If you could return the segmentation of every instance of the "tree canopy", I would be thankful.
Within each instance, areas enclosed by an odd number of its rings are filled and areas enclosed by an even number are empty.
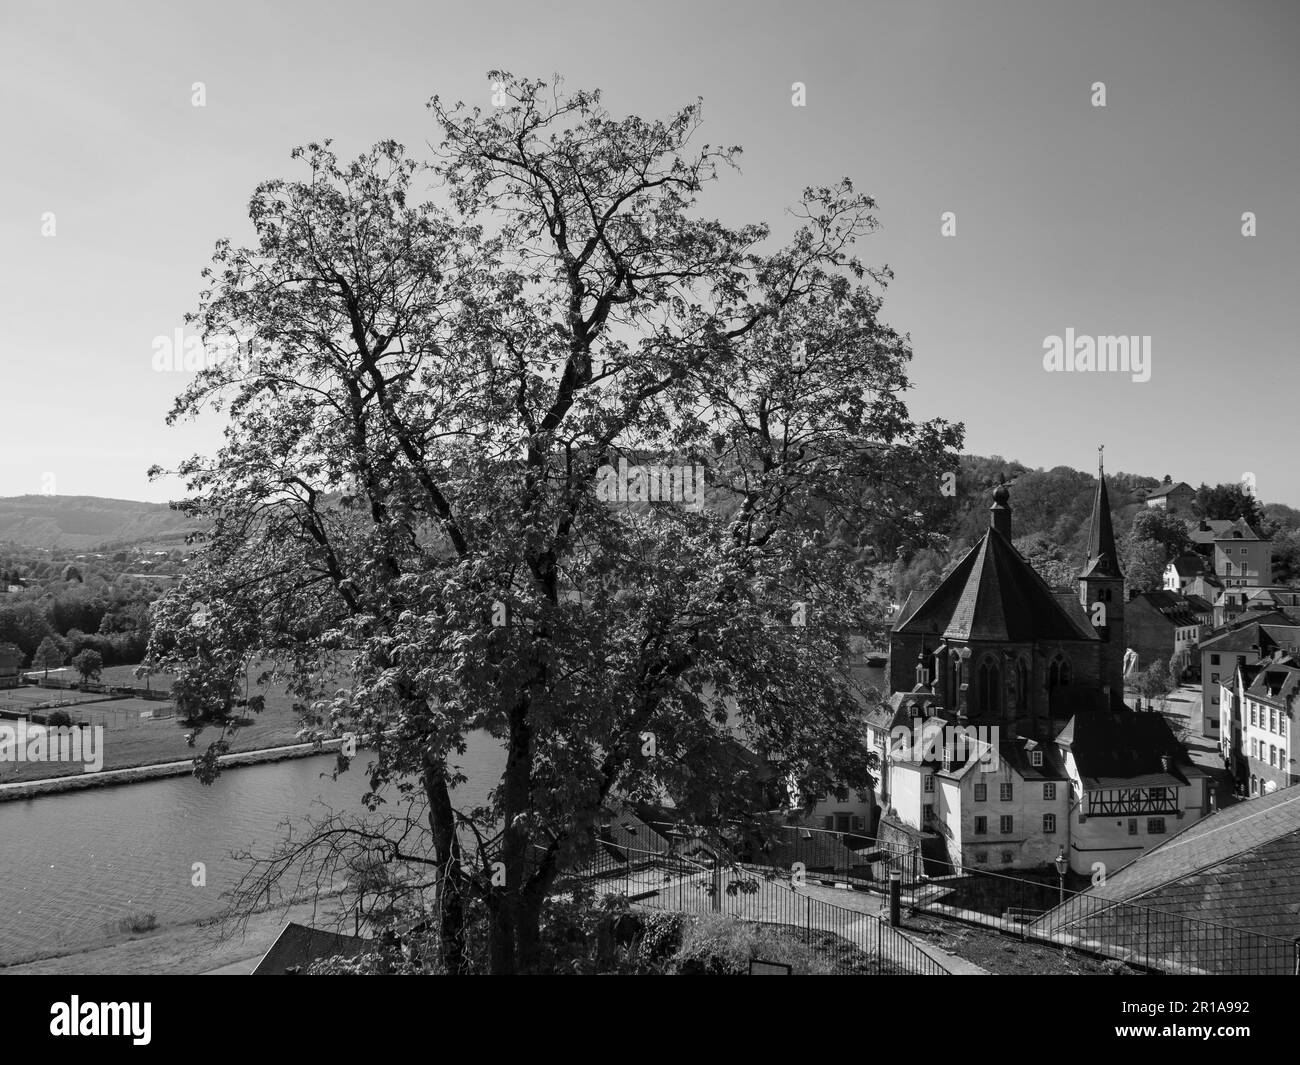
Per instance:
[[[213,529],[183,581],[155,607],[153,664],[177,672],[184,691],[217,703],[251,654],[270,656],[300,699],[312,736],[363,735],[374,806],[387,788],[413,800],[427,822],[426,851],[413,852],[409,822],[391,832],[385,853],[434,867],[442,959],[452,972],[466,969],[465,923],[483,914],[495,972],[536,969],[541,913],[558,871],[590,852],[602,814],[615,802],[672,800],[681,818],[717,824],[765,817],[771,782],[791,779],[803,795],[870,786],[873,757],[858,726],[859,700],[846,665],[849,632],[881,633],[886,610],[859,555],[864,531],[885,523],[907,541],[928,542],[920,495],[954,465],[960,426],[911,420],[904,402],[910,346],[879,317],[889,270],[864,267],[852,246],[876,227],[873,201],[847,181],[805,189],[783,244],[761,223],[732,226],[698,213],[698,193],[735,162],[740,149],[693,144],[702,118],[696,102],[663,119],[611,116],[597,93],[493,71],[510,103],[489,112],[431,101],[442,144],[424,163],[388,141],[343,164],[325,142],[295,151],[308,175],[259,185],[250,204],[254,243],[220,242],[192,324],[239,354],[208,364],[176,402],[172,419],[220,409],[228,418],[220,453],[185,461],[190,511]],[[703,469],[709,506],[599,499],[599,473],[622,462]],[[478,729],[502,743],[506,764],[486,809],[460,809],[454,758]]]

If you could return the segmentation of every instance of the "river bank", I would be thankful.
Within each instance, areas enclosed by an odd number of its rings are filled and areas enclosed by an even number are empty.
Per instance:
[[[287,921],[330,928],[340,908],[337,898],[324,898],[315,902],[304,902],[258,912],[250,917],[242,933],[222,938],[220,923],[211,918],[176,924],[79,951],[50,955],[0,966],[0,976],[37,975],[196,975],[214,973],[237,975],[250,973],[279,935]]]
[[[118,769],[109,769],[94,773],[80,773],[0,784],[0,802],[28,799],[41,795],[100,787],[108,787],[192,774],[194,767],[192,760],[158,763]],[[227,754],[219,757],[218,761],[223,768],[271,763],[290,759],[316,756],[337,751],[342,742],[341,738],[324,741],[319,747],[310,743],[271,747]]]

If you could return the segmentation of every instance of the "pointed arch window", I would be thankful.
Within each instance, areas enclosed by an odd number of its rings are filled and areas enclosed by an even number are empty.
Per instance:
[[[1071,681],[1071,668],[1068,660],[1058,655],[1051,663],[1049,671],[1049,688],[1069,686]]]
[[[995,659],[986,657],[981,663],[978,674],[979,704],[980,712],[988,714],[996,714],[1002,711],[1001,671]]]
[[[1016,664],[1016,709],[1018,714],[1028,713],[1029,703],[1030,681],[1028,666],[1023,658],[1018,658]]]

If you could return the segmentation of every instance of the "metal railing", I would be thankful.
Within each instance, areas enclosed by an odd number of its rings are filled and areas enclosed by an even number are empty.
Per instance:
[[[677,849],[694,845],[723,853],[737,863],[768,867],[779,873],[790,874],[798,865],[811,880],[828,880],[884,889],[894,871],[901,873],[904,883],[913,883],[922,876],[923,864],[918,848],[873,838],[860,833],[784,825],[768,829],[763,837],[747,836],[738,830],[726,831],[691,829],[665,822],[646,822],[653,833],[662,839],[677,839]]]
[[[789,875],[779,876],[771,870],[731,865],[719,858],[691,858],[625,847],[626,862],[604,853],[588,866],[569,875],[595,885],[600,893],[623,895],[633,906],[699,915],[714,913],[775,928],[802,941],[835,974],[948,975],[941,961],[888,924],[885,914],[842,907],[814,897],[791,884]]]
[[[949,868],[950,874],[928,877],[903,889],[903,902],[911,911],[950,918],[1061,947],[1081,950],[1139,968],[1173,974],[1293,975],[1296,970],[1296,948],[1291,940],[1191,917],[1145,905],[1110,900],[1085,892],[1063,890],[1059,882],[1030,880],[983,870]]]
[[[794,862],[802,862],[811,881],[821,873],[856,886],[883,889],[892,870],[902,874],[902,902],[910,912],[950,918],[1056,946],[1082,950],[1135,967],[1167,973],[1300,975],[1300,949],[1292,940],[1183,915],[1141,904],[1113,902],[1089,893],[1065,890],[1056,876],[1035,880],[923,859],[918,848],[826,830],[784,826],[777,831],[777,843],[765,849],[745,851],[745,859],[769,865],[775,875],[788,875]]]

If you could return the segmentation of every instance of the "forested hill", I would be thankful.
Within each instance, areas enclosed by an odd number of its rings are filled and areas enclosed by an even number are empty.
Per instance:
[[[953,492],[949,495],[936,485],[928,511],[937,529],[949,538],[948,550],[904,550],[891,569],[890,580],[895,597],[932,588],[946,568],[978,540],[988,526],[993,486],[1004,477],[1010,485],[1012,535],[1017,547],[1052,585],[1066,586],[1082,564],[1087,545],[1088,527],[1096,485],[1095,474],[1061,466],[1048,470],[1030,468],[1002,457],[962,456]],[[1179,521],[1166,522],[1155,513],[1134,528],[1134,516],[1146,512],[1145,497],[1162,483],[1165,477],[1106,471],[1107,485],[1116,539],[1131,586],[1143,591],[1159,586],[1158,575],[1166,559],[1185,550]],[[1300,511],[1280,503],[1257,503],[1233,484],[1205,488],[1199,478],[1171,475],[1174,482],[1183,480],[1199,491],[1194,513],[1178,516],[1186,519],[1246,517],[1264,535],[1274,538],[1275,579],[1287,583],[1300,577]]]
[[[0,498],[0,541],[41,548],[76,548],[83,549],[157,542],[181,543],[186,533],[196,529],[192,519],[161,504],[83,496],[28,495]]]

